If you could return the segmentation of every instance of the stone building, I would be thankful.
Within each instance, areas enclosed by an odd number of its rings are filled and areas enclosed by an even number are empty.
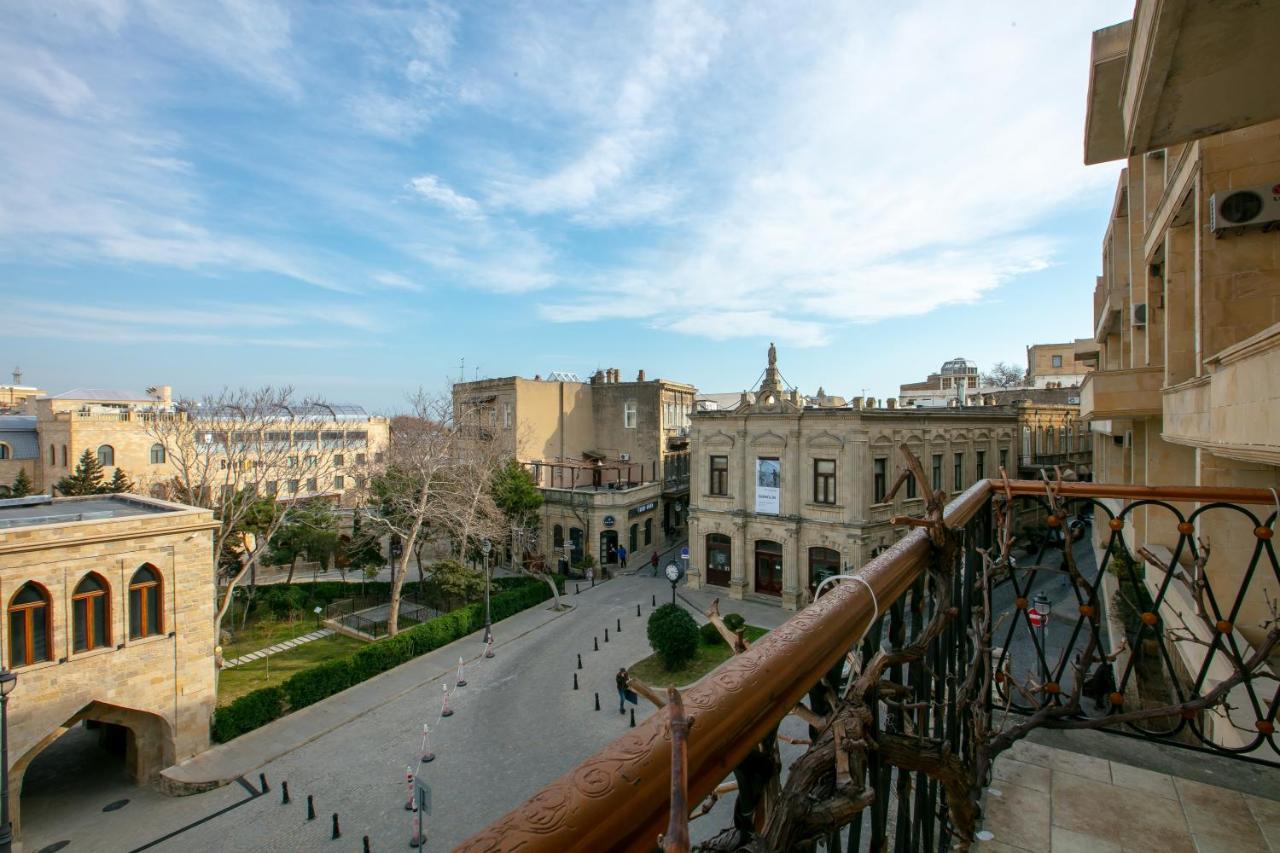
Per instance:
[[[625,546],[632,558],[642,562],[683,535],[688,504],[689,475],[688,468],[689,424],[696,392],[694,386],[663,379],[648,379],[641,370],[634,381],[623,382],[617,369],[600,370],[586,383],[574,375],[558,374],[530,379],[511,377],[454,384],[454,412],[479,423],[487,438],[498,441],[504,453],[524,463],[541,489],[545,499],[538,551],[554,561],[577,563],[590,553],[598,563],[610,563],[610,547]]]
[[[1064,343],[1056,343],[1032,345],[1027,347],[1027,370],[1025,384],[1032,388],[1070,388],[1080,386],[1093,367],[1076,359],[1075,341]]]
[[[792,610],[808,603],[813,588],[825,576],[861,566],[907,532],[889,522],[894,515],[919,515],[924,510],[923,487],[939,488],[952,495],[1012,464],[1016,449],[1017,415],[1011,407],[990,406],[899,408],[892,399],[882,408],[859,397],[842,406],[823,394],[829,405],[807,405],[798,390],[783,388],[772,346],[764,378],[754,393],[743,393],[736,408],[695,412],[692,421],[688,583],[693,587],[724,587],[731,598],[758,596]],[[908,480],[891,501],[886,497],[904,465],[898,447],[904,443],[914,451],[932,482],[925,485]]]
[[[23,777],[31,761],[48,745],[83,721],[98,726],[122,747],[126,770],[137,783],[152,782],[163,768],[207,749],[215,700],[213,531],[219,526],[209,511],[131,495],[52,499],[43,496],[0,501],[0,593],[6,609],[4,662],[18,677],[8,704],[11,810],[16,824]]]
[[[1280,53],[1273,48],[1280,31],[1280,7],[1275,4],[1189,4],[1179,15],[1146,15],[1141,2],[1133,20],[1094,32],[1084,147],[1085,163],[1123,162],[1101,246],[1101,270],[1093,293],[1094,335],[1077,343],[1077,355],[1098,365],[1081,388],[1081,409],[1093,432],[1095,479],[1100,482],[1156,486],[1181,485],[1280,488],[1280,182],[1280,99],[1272,82],[1280,77]],[[1205,513],[1196,524],[1196,534],[1213,544],[1206,570],[1222,590],[1233,590],[1259,543],[1252,523],[1225,524],[1220,513]],[[1178,536],[1171,513],[1141,510],[1123,532],[1128,543],[1167,557]],[[1274,578],[1260,578],[1234,623],[1253,640],[1277,592]],[[1178,646],[1186,653],[1197,652],[1189,642]]]
[[[44,395],[44,391],[34,386],[24,385],[22,379],[23,375],[20,368],[14,367],[11,384],[0,384],[0,414],[17,414],[22,412],[28,399]]]
[[[151,491],[177,472],[155,427],[157,419],[190,417],[175,407],[169,386],[160,386],[144,394],[112,389],[79,388],[55,395],[34,396],[26,401],[24,415],[0,416],[0,485],[11,485],[18,468],[26,468],[38,491],[49,493],[58,480],[72,473],[84,449],[95,453],[109,480],[117,467],[124,470],[140,491]],[[286,438],[298,447],[300,461],[322,453],[326,464],[314,466],[325,478],[309,477],[300,463],[297,478],[283,478],[275,486],[281,496],[291,498],[325,495],[346,504],[354,503],[370,467],[385,451],[389,436],[389,419],[370,416],[359,406],[310,404],[308,411],[282,413],[282,421],[289,420],[294,428]]]

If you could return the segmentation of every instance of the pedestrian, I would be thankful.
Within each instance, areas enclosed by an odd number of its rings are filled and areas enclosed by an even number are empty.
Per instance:
[[[621,570],[626,570],[626,563],[627,551],[625,547],[620,545],[617,550],[617,555]]]
[[[659,559],[656,549],[651,558],[650,563],[654,577],[658,577]]]
[[[607,552],[607,563],[610,564],[616,563],[618,559],[618,549],[616,546],[610,545]]]
[[[625,714],[625,703],[628,697],[629,687],[629,676],[625,668],[620,668],[615,678],[619,699],[619,714]]]

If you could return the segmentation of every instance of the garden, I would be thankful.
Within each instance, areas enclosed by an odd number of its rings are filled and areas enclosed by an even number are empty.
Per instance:
[[[651,614],[648,624],[648,638],[655,653],[627,668],[630,675],[655,688],[683,687],[699,680],[732,656],[733,652],[712,623],[707,623],[699,627],[686,609],[672,604],[665,604]],[[741,614],[729,613],[723,617],[724,624],[732,631],[742,630],[746,641],[753,642],[768,633],[767,629],[746,624]]]

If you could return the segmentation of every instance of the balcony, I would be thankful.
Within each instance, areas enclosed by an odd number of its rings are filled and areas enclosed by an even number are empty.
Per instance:
[[[1273,48],[1280,36],[1280,7],[1273,3],[1187,3],[1182,0],[1139,0],[1133,20],[1094,32],[1085,137],[1085,163],[1092,164],[1114,160],[1279,118],[1280,104],[1261,81],[1280,79],[1280,53]]]
[[[1161,394],[1163,369],[1159,367],[1100,371],[1089,374],[1081,388],[1081,417],[1090,420],[1121,419],[1138,418],[1161,414],[1163,405]]]
[[[1262,601],[1280,578],[1271,542],[1277,521],[1273,495],[1265,490],[1105,485],[983,480],[953,500],[935,522],[911,533],[831,591],[683,692],[682,701],[660,710],[465,842],[458,850],[586,851],[650,849],[667,832],[667,850],[687,850],[688,816],[717,788],[734,809],[709,812],[721,825],[693,825],[692,834],[715,849],[791,850],[821,841],[849,850],[967,850],[970,841],[994,832],[998,849],[1114,849],[1264,849],[1280,806],[1227,788],[1264,789],[1280,800],[1275,719],[1280,696],[1265,663],[1280,640],[1280,628],[1245,629],[1247,603]],[[1220,788],[1139,769],[1103,756],[1053,750],[1026,735],[1065,735],[1087,729],[1101,754],[1137,738],[1145,748],[1186,752],[1188,772],[1213,764]],[[1049,533],[989,563],[979,553],[999,545],[1003,519],[1018,517],[1021,503],[1039,507]],[[1124,542],[1140,518],[1149,532],[1157,512],[1167,524],[1166,550],[1130,552]],[[1196,623],[1198,666],[1179,649],[1178,621]],[[1199,564],[1209,530],[1221,555],[1208,573],[1183,570]],[[1222,530],[1233,523],[1255,547],[1232,551]],[[1176,587],[1199,601],[1200,612],[1189,612]]]

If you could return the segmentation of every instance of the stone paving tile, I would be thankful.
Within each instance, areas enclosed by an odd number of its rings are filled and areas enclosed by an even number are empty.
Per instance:
[[[1004,753],[1011,758],[1027,763],[1049,768],[1057,772],[1063,772],[1110,784],[1111,780],[1110,762],[1100,758],[1048,747],[1025,740],[1020,740]]]
[[[995,841],[1037,853],[1050,853],[1050,796],[1047,790],[1037,790],[1013,784],[1001,784],[1000,796],[988,795],[985,801],[985,828],[995,833]]]
[[[993,770],[994,778],[1003,782],[1018,785],[1039,791],[1050,792],[1050,776],[1051,772],[1048,768],[1016,760],[1005,755],[1001,755],[995,763]]]
[[[1070,773],[1054,771],[1052,777],[1052,824],[1079,833],[1119,841],[1128,849],[1138,842],[1163,853],[1195,853],[1195,847],[1178,803],[1145,791],[1117,787]]]
[[[1178,795],[1174,787],[1173,779],[1168,775],[1130,766],[1116,762],[1111,762],[1111,768],[1113,784],[1119,787],[1143,790],[1168,799],[1178,799]]]
[[[1053,826],[1051,836],[1051,847],[1052,853],[1122,853],[1123,849],[1121,845],[1112,840],[1089,834],[1071,831],[1059,826]]]

